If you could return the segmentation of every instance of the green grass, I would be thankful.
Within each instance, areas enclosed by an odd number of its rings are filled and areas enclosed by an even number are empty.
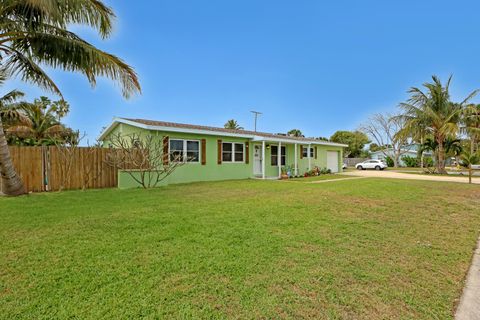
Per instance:
[[[319,184],[289,183],[249,180],[178,185],[152,190],[99,190],[38,194],[17,198],[0,198],[0,317],[4,319],[98,318],[221,318],[420,319],[451,319],[479,232],[480,216],[479,186],[444,183],[382,179],[358,179]]]

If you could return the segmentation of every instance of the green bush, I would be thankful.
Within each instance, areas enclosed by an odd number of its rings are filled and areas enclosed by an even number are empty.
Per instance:
[[[424,167],[433,167],[434,165],[433,159],[430,157],[425,157],[424,160]]]
[[[417,167],[419,166],[419,162],[418,158],[409,156],[404,156],[403,155],[402,160],[407,167]]]
[[[386,156],[385,161],[388,167],[394,167],[394,162],[392,158],[388,156]]]

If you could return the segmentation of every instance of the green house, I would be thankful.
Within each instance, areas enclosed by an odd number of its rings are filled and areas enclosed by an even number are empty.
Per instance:
[[[253,178],[262,179],[276,179],[280,177],[282,170],[288,168],[292,176],[302,175],[316,167],[329,169],[333,172],[342,172],[343,149],[346,145],[319,140],[285,135],[243,130],[236,130],[205,126],[139,119],[115,118],[111,125],[102,133],[99,139],[106,148],[109,144],[109,139],[114,135],[126,136],[134,134],[143,135],[150,135],[161,140],[164,146],[162,151],[184,158],[186,163],[178,168],[162,182],[162,184],[183,183],[187,182]],[[138,187],[138,183],[123,171],[119,171],[118,183],[120,188]]]

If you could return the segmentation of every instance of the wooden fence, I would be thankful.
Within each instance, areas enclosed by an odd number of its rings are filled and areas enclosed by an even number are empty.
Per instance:
[[[109,188],[117,186],[117,169],[111,166],[106,163],[107,155],[110,149],[89,147],[67,148],[60,148],[55,146],[45,147],[28,147],[10,146],[10,152],[15,168],[22,179],[26,187],[28,192],[55,191],[65,189],[102,188]],[[0,180],[0,192],[2,185]]]

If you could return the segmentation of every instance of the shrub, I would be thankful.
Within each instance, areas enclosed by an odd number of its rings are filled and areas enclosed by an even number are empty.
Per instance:
[[[385,161],[388,167],[394,167],[394,162],[392,158],[388,156],[386,156]]]
[[[418,167],[419,165],[419,163],[418,158],[409,156],[404,156],[403,155],[402,160],[407,167]]]
[[[424,167],[433,167],[434,165],[433,159],[430,157],[425,157],[424,160]]]

